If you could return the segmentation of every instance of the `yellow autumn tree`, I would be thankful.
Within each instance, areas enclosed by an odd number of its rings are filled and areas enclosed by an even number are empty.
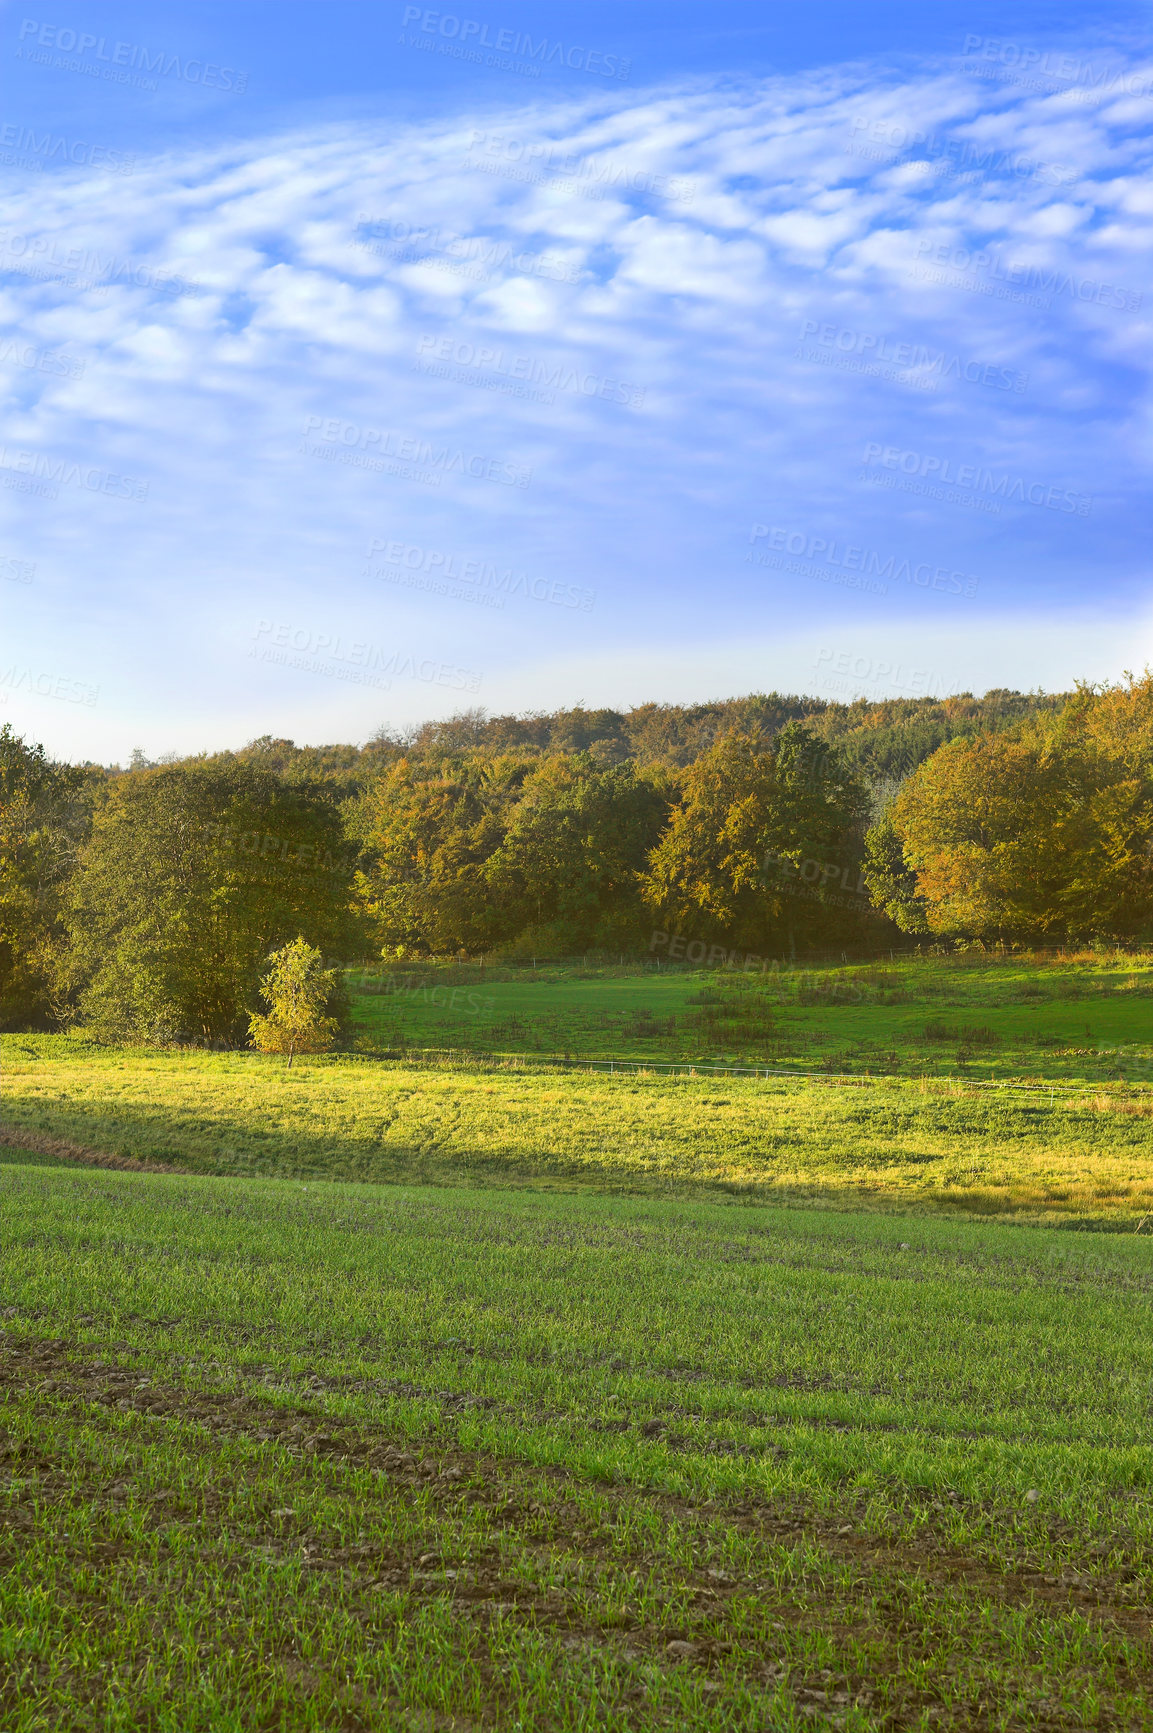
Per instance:
[[[800,723],[790,721],[771,742],[732,730],[701,754],[682,774],[680,799],[640,881],[645,900],[660,918],[683,927],[690,934],[724,935],[728,943],[766,951],[793,936],[808,944],[828,941],[843,926],[860,918],[817,891],[811,899],[799,900],[781,870],[782,863],[854,863],[865,806],[864,791],[827,744],[814,738]]]
[[[1153,686],[1148,676],[1126,688],[1082,689],[1056,719],[1021,731],[950,742],[928,759],[902,788],[886,820],[898,844],[928,930],[942,934],[1046,940],[1141,937],[1153,930]]]

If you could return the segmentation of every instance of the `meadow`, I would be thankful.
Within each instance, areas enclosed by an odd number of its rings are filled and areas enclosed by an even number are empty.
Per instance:
[[[267,1730],[757,1730],[1153,1728],[1153,1444],[1153,1091],[1148,1064],[1153,972],[1142,958],[961,959],[790,971],[762,978],[633,970],[425,970],[386,994],[387,969],[353,977],[359,1050],[284,1062],[248,1052],[107,1046],[83,1033],[6,1035],[0,1157],[0,1720],[18,1733],[263,1733]],[[760,1076],[706,1069],[737,1060]]]
[[[1015,1089],[982,1081],[888,1077],[851,1080],[559,1070],[523,1058],[496,1063],[465,1055],[453,1064],[332,1055],[285,1063],[255,1054],[106,1047],[78,1036],[3,1036],[5,1136],[51,1152],[159,1164],[205,1174],[501,1186],[818,1203],[837,1208],[958,1210],[1129,1229],[1153,1209],[1153,1090],[1138,1084]]]
[[[348,972],[356,1024],[364,1050],[410,1051],[431,1048],[648,1060],[742,1061],[844,1073],[1153,1082],[1153,958],[1126,955],[992,957],[974,953],[827,966],[777,965],[774,972],[689,969],[649,959],[631,966],[510,968],[470,966],[376,966]]]

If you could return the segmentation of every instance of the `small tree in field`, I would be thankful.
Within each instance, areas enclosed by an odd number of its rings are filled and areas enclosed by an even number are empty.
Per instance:
[[[287,1054],[289,1068],[296,1053],[315,1053],[330,1050],[339,1026],[337,1019],[322,1014],[335,986],[336,971],[323,968],[322,953],[299,938],[270,956],[271,970],[261,980],[261,991],[271,1007],[269,1014],[251,1013],[248,1025],[253,1042],[262,1052]]]

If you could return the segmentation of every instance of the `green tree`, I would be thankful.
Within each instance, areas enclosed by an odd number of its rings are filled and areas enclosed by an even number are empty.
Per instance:
[[[297,933],[335,955],[350,955],[362,945],[350,909],[351,857],[332,792],[282,784],[273,769],[221,757],[120,775],[110,784],[81,857],[69,900],[69,925],[74,955],[85,980],[80,1014],[115,1036],[137,1039],[231,1040],[241,1038],[265,958]]]
[[[268,1014],[250,1013],[249,1032],[253,1043],[264,1053],[287,1055],[288,1068],[296,1055],[329,1051],[339,1030],[339,1020],[324,1013],[337,988],[337,971],[325,968],[322,953],[299,938],[271,954],[269,972],[261,979],[261,991],[270,1007]]]
[[[1140,678],[1127,674],[1123,683],[1097,686],[1081,685],[1062,710],[1054,730],[1060,737],[1092,741],[1099,749],[1126,766],[1132,774],[1147,775],[1153,768],[1153,673],[1147,669]]]
[[[66,995],[65,936],[62,914],[65,887],[89,819],[91,779],[84,769],[59,764],[48,758],[41,745],[31,746],[6,724],[0,730],[0,1027],[16,1028],[43,1023],[52,1011],[61,1012]]]
[[[897,830],[890,809],[867,831],[862,877],[876,907],[905,932],[922,933],[929,931],[927,899],[919,892],[916,874],[909,866],[905,858],[901,834]]]
[[[835,751],[796,721],[788,723],[768,746],[759,735],[730,732],[697,758],[682,775],[682,797],[651,857],[643,888],[650,906],[663,918],[700,937],[725,936],[729,944],[767,951],[789,940],[811,945],[834,940],[860,924],[864,903],[842,889],[858,858],[866,800],[862,786],[841,765]]]
[[[640,877],[667,817],[670,802],[662,778],[627,765],[605,768],[588,754],[550,756],[526,777],[501,841],[482,869],[495,917],[504,938],[549,954],[565,954],[590,948],[630,948],[643,941],[649,920],[640,893]]]

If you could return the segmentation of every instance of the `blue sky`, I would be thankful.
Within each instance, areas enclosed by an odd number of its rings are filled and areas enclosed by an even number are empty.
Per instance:
[[[456,12],[398,4],[48,5],[0,7],[0,168],[9,183],[0,242],[0,384],[7,396],[0,464],[1,717],[66,756],[209,750],[267,732],[303,741],[347,740],[479,704],[492,711],[697,699],[772,688],[838,697],[1065,686],[1153,661],[1145,379],[1150,355],[1153,59],[1142,7],[1126,5],[473,5]]]

